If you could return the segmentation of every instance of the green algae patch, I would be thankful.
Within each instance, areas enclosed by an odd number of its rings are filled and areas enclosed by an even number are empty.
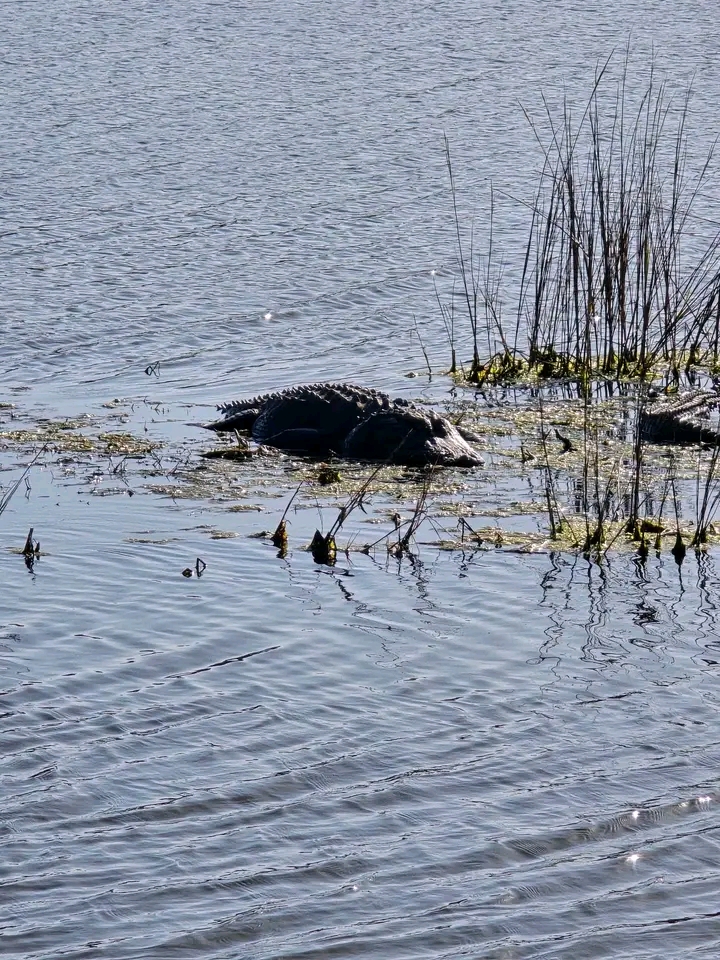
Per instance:
[[[541,552],[548,553],[560,548],[548,539],[547,535],[542,533],[519,533],[498,528],[489,527],[479,529],[472,534],[461,537],[442,539],[435,541],[430,541],[427,545],[432,546],[445,552],[454,552],[471,550],[516,552],[537,553]]]
[[[151,453],[159,448],[160,444],[151,442],[146,439],[139,439],[128,433],[112,433],[108,432],[99,434],[98,443],[102,445],[101,452],[109,454],[122,454],[128,457],[140,457]]]
[[[165,546],[175,542],[182,542],[180,537],[163,537],[143,536],[140,535],[136,536],[130,536],[123,538],[123,542],[131,544],[161,546]]]
[[[672,555],[679,564],[689,549],[702,554],[710,547],[720,545],[720,529],[711,524],[701,543],[695,543],[696,527],[690,523],[681,528],[665,527],[647,519],[630,532],[625,521],[615,521],[603,526],[601,538],[597,537],[597,529],[588,528],[576,518],[562,524],[554,538],[541,531],[516,531],[496,526],[471,528],[467,525],[453,537],[448,536],[428,544],[444,551],[461,551],[471,549],[493,550],[500,549],[527,552],[544,552],[581,554],[600,563],[607,552],[635,555],[640,562],[644,562],[652,552],[655,556]]]
[[[183,483],[178,483],[168,484],[158,483],[156,484],[148,484],[147,488],[150,492],[160,496],[168,497],[174,500],[206,499],[206,494],[189,484]]]
[[[237,465],[219,461],[211,461],[200,466],[192,466],[185,463],[177,464],[172,471],[172,478],[168,477],[164,482],[152,482],[152,478],[158,476],[159,471],[154,471],[145,487],[152,493],[178,500],[194,500],[227,504],[231,503],[238,513],[244,508],[236,502],[247,497],[255,501],[261,499],[277,499],[286,496],[288,484],[281,476],[268,476],[259,470],[254,479],[246,475],[239,475],[233,468]],[[261,510],[255,503],[250,509]]]
[[[236,503],[228,509],[238,512],[263,509],[256,500],[284,498],[292,488],[300,487],[296,504],[297,509],[316,509],[319,502],[325,507],[338,508],[362,486],[370,481],[368,497],[404,502],[415,497],[427,482],[432,482],[433,491],[451,496],[467,492],[467,481],[457,470],[424,470],[394,465],[367,464],[354,461],[319,463],[292,457],[280,451],[260,447],[250,459],[242,457],[238,460],[216,457],[184,465],[174,473],[172,482],[150,484],[149,490],[178,499],[195,499],[215,502],[249,500],[251,503]]]
[[[455,500],[436,500],[434,502],[434,515],[441,517],[454,517],[461,518],[476,517],[504,519],[541,515],[544,509],[544,505],[540,500],[522,501],[511,501],[506,504],[494,507],[482,506],[475,501]]]
[[[10,444],[19,446],[42,445],[59,452],[88,452],[94,450],[94,444],[92,438],[75,432],[65,421],[57,424],[45,425],[41,427],[4,431],[0,431],[0,443]]]
[[[80,417],[57,420],[40,420],[28,427],[0,431],[0,443],[22,447],[40,444],[55,452],[82,453],[120,454],[130,457],[146,456],[161,445],[126,433],[105,432],[93,433],[99,428],[96,419],[88,417]]]

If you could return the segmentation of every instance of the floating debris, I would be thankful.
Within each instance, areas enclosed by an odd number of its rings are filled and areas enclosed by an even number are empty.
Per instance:
[[[129,456],[142,456],[150,453],[159,445],[144,439],[141,440],[128,433],[101,433],[98,437],[99,442],[105,445],[105,452],[109,454],[119,453]]]
[[[559,430],[555,427],[555,435],[558,440],[562,443],[562,452],[563,454],[574,451],[574,446],[572,442],[568,437],[561,434]]]
[[[220,459],[230,461],[244,461],[252,459],[253,455],[253,451],[249,448],[235,447],[217,448],[202,452],[201,455],[204,459]]]
[[[23,556],[36,558],[40,556],[40,542],[33,539],[34,528],[31,527],[27,536],[24,547],[21,552]]]
[[[681,566],[685,558],[687,550],[679,529],[676,534],[675,543],[671,550],[671,552],[678,566]]]
[[[325,464],[320,467],[320,468],[316,476],[317,483],[323,486],[340,483],[341,479],[341,476],[338,470]]]

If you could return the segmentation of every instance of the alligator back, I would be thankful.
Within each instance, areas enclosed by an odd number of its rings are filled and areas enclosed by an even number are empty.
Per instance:
[[[348,458],[382,461],[412,466],[439,465],[472,466],[481,465],[483,461],[454,425],[445,418],[431,412],[425,412],[415,408],[392,407],[386,410],[381,410],[362,420],[348,435],[341,454]]]
[[[704,390],[698,390],[669,398],[651,400],[641,414],[640,430],[644,439],[657,443],[720,443],[720,428],[717,422],[710,419],[710,412],[720,404],[720,397],[717,393]]]
[[[255,440],[285,449],[307,450],[318,455],[341,454],[347,436],[358,424],[376,412],[389,409],[392,402],[384,395],[354,387],[349,390],[332,385],[322,385],[322,387],[298,388],[271,398],[264,404],[252,428],[252,435]]]
[[[336,412],[343,410],[347,413],[350,409],[363,410],[368,404],[376,403],[382,406],[389,406],[391,402],[388,396],[375,390],[342,383],[318,383],[294,387],[245,399],[235,400],[217,406],[222,415],[219,419],[207,425],[208,429],[219,431],[254,431],[254,425],[261,415],[270,410],[275,411],[272,420],[266,420],[267,426],[258,428],[260,433],[270,434],[282,428],[280,411],[284,411],[289,423],[292,418],[292,408],[296,405],[308,413],[315,403],[318,412],[328,413],[331,409]],[[261,436],[255,439],[266,439]]]

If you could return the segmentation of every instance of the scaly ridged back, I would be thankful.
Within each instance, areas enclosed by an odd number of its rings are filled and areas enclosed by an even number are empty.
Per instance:
[[[217,409],[227,417],[233,416],[245,410],[256,409],[260,408],[272,400],[302,398],[311,395],[330,398],[333,394],[338,395],[349,401],[354,401],[362,405],[374,400],[384,407],[392,402],[386,394],[371,388],[365,388],[350,384],[342,383],[314,383],[316,384],[301,385],[243,400],[234,400],[218,405]]]
[[[641,432],[646,439],[659,443],[708,442],[712,443],[720,441],[720,431],[705,420],[711,408],[717,407],[720,402],[720,397],[717,393],[704,390],[699,390],[669,398],[665,398],[652,402],[641,412]]]

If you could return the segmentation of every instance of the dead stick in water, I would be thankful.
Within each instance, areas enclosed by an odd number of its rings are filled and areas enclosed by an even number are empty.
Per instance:
[[[34,528],[30,527],[24,547],[22,551],[22,555],[27,557],[30,556],[34,556],[35,552],[33,537]]]
[[[32,467],[38,459],[48,448],[46,443],[35,455],[31,461],[26,467],[20,477],[0,499],[0,516],[4,511],[12,498]]]

